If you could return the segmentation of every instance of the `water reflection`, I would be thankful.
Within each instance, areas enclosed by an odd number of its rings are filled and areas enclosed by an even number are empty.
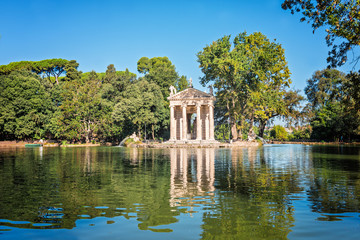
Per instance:
[[[287,239],[289,234],[298,233],[303,229],[308,233],[317,229],[303,226],[307,224],[314,225],[318,223],[343,222],[354,228],[354,222],[346,219],[358,219],[360,200],[360,169],[359,148],[339,148],[308,146],[280,146],[255,148],[213,149],[172,149],[84,148],[0,149],[0,234],[18,229],[76,229],[84,227],[81,222],[87,220],[87,227],[97,227],[99,220],[118,229],[131,234],[135,230],[125,229],[120,223],[134,224],[138,230],[150,230],[150,232],[167,232],[167,239],[182,236],[178,238],[229,239]],[[198,232],[193,236],[188,232]]]
[[[212,149],[170,149],[171,174],[170,181],[170,204],[172,207],[179,206],[188,206],[192,207],[205,201],[208,201],[210,196],[214,196],[213,192],[215,189],[214,185],[215,175],[215,149],[211,148]],[[194,211],[192,208],[190,212]]]

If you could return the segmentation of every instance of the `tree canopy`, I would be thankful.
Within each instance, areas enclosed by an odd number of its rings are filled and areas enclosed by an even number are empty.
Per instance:
[[[238,138],[238,129],[241,137],[241,132],[245,125],[245,120],[249,121],[250,133],[252,129],[253,124],[256,119],[262,122],[262,128],[264,128],[267,121],[273,117],[280,115],[285,115],[286,104],[284,104],[284,97],[285,91],[291,82],[290,78],[290,74],[285,57],[284,50],[281,45],[275,42],[271,42],[266,36],[261,33],[254,33],[249,35],[245,32],[237,35],[231,43],[231,36],[226,36],[217,40],[197,54],[201,69],[204,74],[200,81],[204,86],[209,83],[213,83],[216,90],[218,101],[223,103],[227,110],[225,114],[230,119],[231,125],[231,132],[234,140]]]
[[[27,70],[47,77],[51,82],[51,77],[54,77],[56,84],[59,84],[59,77],[63,74],[67,74],[65,79],[70,80],[79,77],[77,70],[79,65],[75,60],[71,60],[71,61],[63,59],[45,59],[47,60],[35,61],[27,61],[13,62],[7,65],[0,65],[0,74],[9,74],[13,71],[20,70]]]
[[[326,39],[327,45],[332,48],[327,59],[327,61],[330,67],[335,67],[343,65],[348,59],[347,53],[360,45],[360,0],[285,0],[282,4],[282,8],[285,10],[290,10],[293,15],[296,12],[301,12],[303,16],[299,21],[306,21],[312,24],[313,32],[320,27],[326,27],[327,34]],[[355,64],[360,60],[360,56],[358,55],[353,58]]]

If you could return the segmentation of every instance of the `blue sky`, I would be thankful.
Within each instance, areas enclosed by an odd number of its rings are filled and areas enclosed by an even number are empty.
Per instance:
[[[180,75],[185,75],[193,79],[194,87],[205,90],[199,83],[199,78],[202,74],[198,66],[196,54],[212,42],[226,35],[234,36],[243,31],[250,33],[261,32],[270,39],[282,44],[292,76],[292,87],[303,90],[306,84],[306,80],[311,77],[314,71],[325,68],[328,49],[324,40],[325,34],[324,29],[320,29],[313,34],[311,25],[299,22],[300,16],[281,9],[281,1],[277,0],[242,1],[243,0],[201,1],[194,0],[168,1],[135,1],[89,0],[85,1],[27,0],[22,1],[14,0],[2,0],[0,10],[0,65],[7,64],[14,61],[29,60],[33,61],[52,58],[75,59],[80,64],[79,69],[84,72],[94,70],[98,72],[104,72],[108,64],[114,64],[117,70],[123,70],[127,68],[132,72],[136,73],[136,63],[143,56],[151,57],[166,56],[172,61]]]

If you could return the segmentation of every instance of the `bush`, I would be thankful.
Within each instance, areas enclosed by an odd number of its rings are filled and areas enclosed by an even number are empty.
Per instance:
[[[311,127],[307,127],[305,128],[297,130],[294,130],[292,134],[290,136],[289,134],[289,139],[292,140],[303,140],[310,139],[312,131]]]
[[[270,132],[270,136],[273,138],[281,141],[289,139],[288,138],[288,134],[283,126],[277,125],[273,127],[273,128]]]

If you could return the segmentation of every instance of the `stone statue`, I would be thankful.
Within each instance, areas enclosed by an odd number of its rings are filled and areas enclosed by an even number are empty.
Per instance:
[[[170,92],[170,96],[172,96],[176,94],[177,92],[175,87],[171,85],[169,88]]]
[[[189,81],[189,87],[192,88],[193,87],[192,78],[190,78]]]
[[[213,88],[211,84],[209,87],[209,94],[212,95],[213,95]]]

